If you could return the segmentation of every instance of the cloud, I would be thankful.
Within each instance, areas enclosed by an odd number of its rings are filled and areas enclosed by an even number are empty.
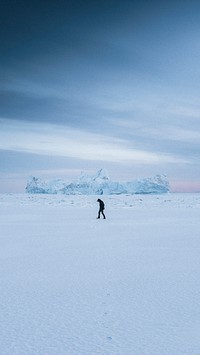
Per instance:
[[[0,122],[1,129],[0,134],[0,149],[43,155],[75,158],[87,160],[124,163],[124,162],[149,164],[172,163],[182,162],[181,160],[171,155],[164,154],[132,148],[126,140],[115,138],[116,137],[100,134],[92,133],[85,130],[75,129],[60,125],[28,122],[12,120],[1,119]]]

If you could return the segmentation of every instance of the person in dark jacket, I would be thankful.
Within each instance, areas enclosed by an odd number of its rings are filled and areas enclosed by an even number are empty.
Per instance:
[[[102,214],[104,219],[106,219],[104,212],[105,207],[104,203],[101,199],[97,199],[97,202],[99,202],[99,208],[97,220],[98,219],[100,218],[100,212]]]

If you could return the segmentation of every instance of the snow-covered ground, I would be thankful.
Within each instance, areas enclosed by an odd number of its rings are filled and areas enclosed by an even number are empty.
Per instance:
[[[32,195],[14,195],[0,194],[0,353],[4,355],[94,355],[98,354],[105,355],[200,355],[200,194],[169,194],[161,195],[103,196],[106,206],[106,220],[96,220],[98,205],[94,196]]]

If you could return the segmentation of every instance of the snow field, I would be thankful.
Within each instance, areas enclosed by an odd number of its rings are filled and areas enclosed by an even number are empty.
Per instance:
[[[96,220],[98,208],[97,196],[19,195],[0,195],[0,307],[0,353],[7,355],[37,354],[42,355],[91,355],[101,354],[106,355],[177,355],[181,354],[194,355],[200,354],[200,286],[199,282],[200,264],[200,240],[199,236],[200,224],[200,194],[168,194],[164,195],[104,196],[102,197],[106,204],[106,220]]]

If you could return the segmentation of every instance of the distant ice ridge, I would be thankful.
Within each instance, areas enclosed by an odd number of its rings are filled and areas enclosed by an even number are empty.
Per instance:
[[[38,194],[54,194],[77,195],[100,195],[123,194],[159,194],[169,192],[169,184],[166,175],[157,175],[153,177],[141,179],[129,182],[117,182],[110,180],[105,170],[101,169],[93,176],[82,173],[76,182],[69,183],[64,181],[60,179],[44,181],[39,178],[35,177],[30,177],[27,183],[26,190],[27,193]]]

